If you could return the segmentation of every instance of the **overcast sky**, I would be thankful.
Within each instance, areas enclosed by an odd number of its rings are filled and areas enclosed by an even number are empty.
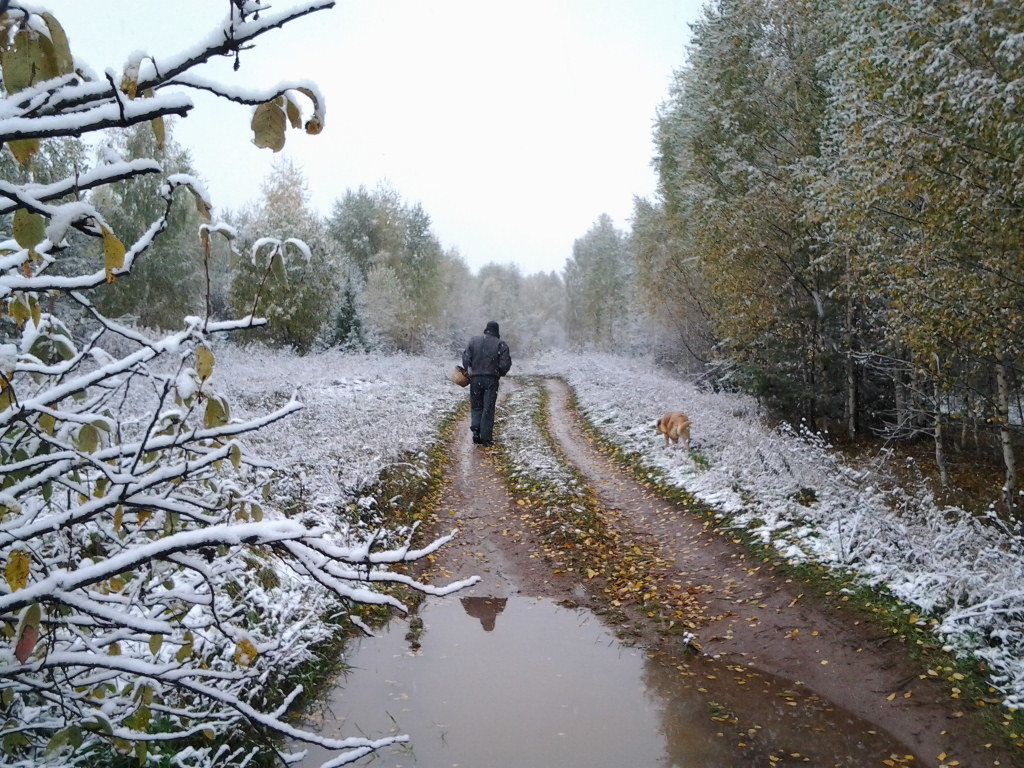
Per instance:
[[[204,74],[251,87],[269,86],[285,80],[310,77],[318,83],[327,100],[326,129],[317,137],[289,129],[284,152],[304,169],[313,205],[325,216],[345,190],[388,183],[408,202],[422,204],[445,248],[456,248],[473,270],[490,262],[518,264],[525,274],[562,269],[576,239],[585,233],[602,212],[610,214],[620,228],[627,228],[634,196],[654,195],[652,127],[657,105],[666,98],[672,72],[683,64],[691,23],[698,18],[703,0],[340,0],[334,9],[316,13],[262,37],[255,50],[243,54],[237,74],[226,61],[205,68]],[[73,52],[99,73],[109,67],[120,71],[130,51],[143,50],[157,58],[190,47],[221,20],[229,0],[41,0],[65,26]],[[196,93],[196,109],[175,127],[175,138],[187,147],[217,206],[238,208],[255,198],[277,155],[251,145],[250,109]],[[276,9],[297,6],[301,0],[278,0]]]

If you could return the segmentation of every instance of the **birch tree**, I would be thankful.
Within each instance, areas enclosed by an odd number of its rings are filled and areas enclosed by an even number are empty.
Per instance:
[[[844,229],[854,219],[860,226],[854,264],[865,280],[861,290],[881,297],[881,322],[887,347],[878,352],[903,359],[910,376],[927,381],[938,463],[942,466],[944,425],[951,415],[968,419],[970,404],[981,400],[985,418],[993,426],[1006,473],[1004,501],[1012,506],[1018,483],[1014,447],[1020,433],[1010,417],[1019,385],[1020,341],[1024,323],[1024,235],[1019,168],[1024,151],[1024,121],[1018,96],[1024,72],[1020,43],[1024,30],[1024,17],[1018,3],[972,1],[957,4],[848,0],[837,9],[836,25],[846,36],[833,52],[832,107],[828,130],[833,185],[829,201],[830,212]]]
[[[302,170],[292,161],[286,159],[277,163],[263,184],[262,197],[254,209],[245,216],[245,225],[234,232],[237,246],[243,257],[236,260],[230,291],[230,304],[237,315],[257,314],[268,320],[267,324],[251,333],[253,337],[293,349],[302,354],[309,352],[331,318],[337,295],[343,290],[343,276],[328,246],[323,222],[309,204],[309,194]]]
[[[608,214],[602,214],[584,236],[575,241],[572,255],[565,266],[565,284],[567,296],[567,334],[570,342],[580,346],[606,351],[613,351],[622,337],[621,321],[626,317],[627,302],[632,282],[633,268],[624,233],[617,230]]]
[[[0,741],[4,764],[15,766],[76,766],[125,760],[185,766],[247,765],[260,753],[290,762],[297,756],[267,736],[318,744],[337,752],[332,766],[351,761],[397,739],[333,738],[299,729],[284,715],[302,687],[287,685],[287,671],[309,658],[315,637],[308,612],[326,607],[323,599],[309,600],[308,584],[319,584],[345,606],[366,602],[402,608],[397,598],[375,587],[395,583],[440,592],[387,569],[434,551],[442,539],[422,548],[381,549],[372,538],[346,541],[324,522],[282,515],[266,497],[267,468],[246,454],[243,436],[302,407],[295,400],[257,418],[238,420],[217,388],[213,337],[265,323],[255,315],[217,321],[203,314],[186,317],[165,336],[142,333],[106,316],[91,297],[144,262],[167,229],[174,200],[184,195],[205,216],[213,206],[196,177],[167,172],[156,157],[109,162],[41,183],[33,179],[33,166],[50,140],[147,123],[159,135],[166,115],[187,116],[193,107],[188,90],[196,87],[253,107],[254,141],[279,149],[289,123],[316,134],[323,125],[323,104],[311,83],[290,83],[268,90],[239,92],[193,74],[196,67],[218,55],[245,57],[262,34],[333,5],[332,0],[306,0],[284,10],[249,1],[230,3],[223,23],[192,49],[159,60],[135,53],[121,72],[94,76],[77,60],[57,18],[20,2],[4,3],[0,54],[4,94],[0,139],[24,172],[0,181],[1,204],[13,217],[0,249],[0,292],[7,315],[0,350],[0,553],[5,575],[0,587],[0,713]],[[156,191],[161,202],[147,227],[129,239],[80,193],[143,177],[162,179]],[[102,245],[102,261],[59,271],[71,231]],[[70,303],[90,318],[86,333],[75,335],[59,313]],[[198,234],[202,250],[225,229],[211,221]],[[239,738],[246,730],[264,735],[258,742]]]

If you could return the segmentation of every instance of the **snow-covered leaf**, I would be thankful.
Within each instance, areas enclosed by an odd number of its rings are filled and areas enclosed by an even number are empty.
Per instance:
[[[248,637],[237,643],[233,656],[235,662],[242,666],[249,666],[257,658],[258,654],[256,649],[252,642]]]
[[[229,419],[229,410],[226,401],[222,398],[218,396],[212,396],[207,399],[206,407],[204,413],[204,426],[211,428],[222,426],[228,423]]]

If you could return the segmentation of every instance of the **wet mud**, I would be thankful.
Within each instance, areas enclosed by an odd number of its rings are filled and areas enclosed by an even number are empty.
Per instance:
[[[541,543],[506,489],[489,449],[471,444],[468,423],[456,426],[435,531],[459,530],[458,538],[430,559],[423,577],[438,582],[479,574],[479,584],[448,598],[427,600],[413,624],[400,619],[345,654],[350,670],[311,718],[327,734],[372,736],[407,733],[412,744],[366,757],[356,765],[503,768],[534,766],[741,767],[796,765],[862,767],[909,765],[1007,766],[973,734],[965,732],[937,686],[930,690],[902,649],[889,647],[868,624],[835,616],[698,519],[651,494],[591,445],[568,406],[569,392],[563,383],[549,380],[549,426],[562,452],[591,484],[609,521],[625,540],[642,540],[657,546],[677,577],[697,588],[711,620],[695,630],[701,650],[632,623],[638,645],[621,643],[622,627],[606,618],[606,599],[548,561]],[[302,766],[318,765],[327,756],[311,753]]]

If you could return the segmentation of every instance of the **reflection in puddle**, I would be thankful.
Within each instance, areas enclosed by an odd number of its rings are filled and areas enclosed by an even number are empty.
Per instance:
[[[507,600],[506,598],[484,597],[462,597],[460,601],[466,613],[471,616],[480,620],[482,626],[485,631],[494,631],[497,615],[503,611]]]
[[[412,651],[405,641],[405,622],[395,621],[377,637],[352,642],[346,660],[352,671],[345,674],[317,711],[310,714],[308,725],[330,735],[375,737],[405,733],[412,744],[389,748],[355,763],[392,768],[522,768],[544,766],[601,768],[784,765],[877,765],[893,753],[906,754],[906,750],[847,713],[837,711],[799,688],[752,671],[685,654],[650,656],[640,649],[625,647],[590,612],[566,609],[542,599],[474,597],[428,602],[421,614],[425,623],[420,650]],[[330,754],[312,748],[301,766],[319,766]]]

